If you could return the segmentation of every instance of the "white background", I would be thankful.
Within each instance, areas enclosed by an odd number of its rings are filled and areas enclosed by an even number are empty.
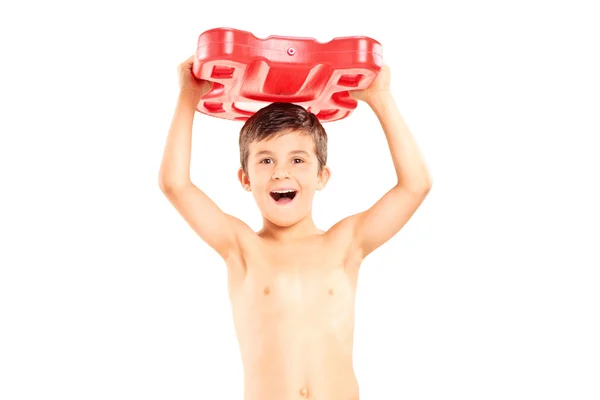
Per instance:
[[[158,170],[178,91],[177,65],[193,53],[200,33],[215,26],[249,30],[258,36],[293,35],[327,41],[337,36],[366,35],[381,41],[392,75],[392,88],[402,113],[423,152],[435,183],[426,201],[401,233],[365,260],[359,281],[354,363],[363,399],[576,399],[600,399],[599,193],[600,77],[598,14],[590,1],[536,2],[418,1],[387,4],[380,0],[358,2],[204,1],[159,2],[5,2],[0,8],[0,175],[0,399],[242,399],[243,374],[226,290],[226,271],[220,259],[188,227],[158,189]],[[330,138],[329,161],[333,174],[330,184],[315,200],[315,219],[322,228],[371,205],[394,184],[394,171],[383,133],[369,108],[362,103],[350,118],[326,125]],[[241,124],[197,114],[193,129],[192,179],[224,209],[259,229],[261,220],[251,196],[239,187],[237,137]]]

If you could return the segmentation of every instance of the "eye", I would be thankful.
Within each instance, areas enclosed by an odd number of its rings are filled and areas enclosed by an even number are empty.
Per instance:
[[[304,161],[302,159],[298,158],[295,158],[291,161],[294,163],[303,163]]]
[[[261,164],[265,164],[272,163],[272,159],[268,158],[266,159],[264,159],[260,161]]]

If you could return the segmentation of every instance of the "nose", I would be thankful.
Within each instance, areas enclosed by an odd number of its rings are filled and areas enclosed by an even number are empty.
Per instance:
[[[289,174],[286,168],[281,167],[277,167],[274,171],[272,177],[272,179],[278,179],[289,178]]]

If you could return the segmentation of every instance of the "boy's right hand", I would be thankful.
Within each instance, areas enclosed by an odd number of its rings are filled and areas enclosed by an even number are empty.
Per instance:
[[[192,71],[195,55],[193,55],[178,66],[179,80],[180,91],[191,93],[199,100],[212,89],[212,82],[196,78]]]

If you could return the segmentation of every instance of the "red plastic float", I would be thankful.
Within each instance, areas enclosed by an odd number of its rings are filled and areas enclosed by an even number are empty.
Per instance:
[[[382,45],[375,40],[365,36],[337,37],[328,42],[322,43],[313,38],[306,38],[282,36],[270,36],[265,39],[258,38],[249,32],[228,28],[217,28],[206,31],[199,36],[193,67],[195,77],[213,82],[212,88],[200,101],[196,110],[206,115],[243,122],[261,108],[273,102],[291,102],[302,106],[315,114],[322,123],[348,117],[357,106],[357,101],[350,97],[348,90],[368,88],[383,66]]]

